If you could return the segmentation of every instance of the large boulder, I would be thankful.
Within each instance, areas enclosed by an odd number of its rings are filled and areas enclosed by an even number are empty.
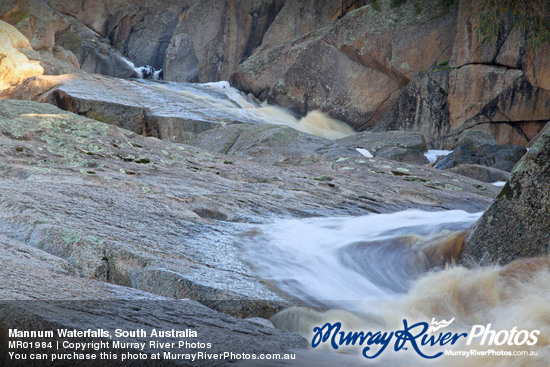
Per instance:
[[[460,262],[468,264],[477,263],[494,263],[505,264],[520,258],[547,255],[550,243],[550,130],[547,130],[530,149],[517,165],[513,171],[511,179],[503,188],[496,200],[478,221],[469,231],[465,239],[464,246],[459,258]]]
[[[449,169],[461,164],[477,164],[495,168],[509,172],[513,169],[514,165],[522,158],[526,151],[525,147],[518,145],[507,146],[505,145],[485,145],[475,148],[469,145],[460,145],[449,154],[437,162],[434,167],[438,169]]]
[[[372,126],[382,117],[396,99],[399,92],[417,72],[424,70],[450,58],[456,13],[453,7],[444,11],[435,4],[423,5],[420,12],[415,12],[411,2],[398,6],[392,6],[389,1],[381,1],[380,9],[370,4],[350,12],[327,26],[281,44],[267,40],[256,53],[240,64],[238,70],[231,78],[231,82],[240,89],[251,92],[258,97],[296,110],[303,114],[314,109],[320,109],[334,117],[347,122],[357,130]],[[419,46],[411,52],[411,43]],[[286,17],[293,24],[298,20]]]
[[[2,47],[0,54],[0,90],[4,89],[17,84],[32,76],[40,75],[44,74],[44,70],[38,62],[29,60],[22,51],[27,50],[31,50],[28,40],[13,26],[5,22],[0,20],[0,44]]]
[[[508,181],[510,177],[510,173],[499,169],[482,165],[474,164],[460,164],[456,166],[448,169],[451,172],[475,179],[480,181],[489,183],[504,182]]]

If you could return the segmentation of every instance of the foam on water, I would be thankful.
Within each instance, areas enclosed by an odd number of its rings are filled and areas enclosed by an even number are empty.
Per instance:
[[[434,365],[456,367],[466,365],[483,367],[547,366],[550,358],[550,257],[520,260],[505,266],[476,267],[469,269],[451,263],[460,250],[465,230],[481,215],[460,211],[428,212],[409,210],[390,214],[376,214],[360,217],[320,218],[281,220],[259,228],[260,232],[247,246],[247,257],[259,277],[266,280],[288,298],[303,301],[309,306],[288,308],[271,319],[278,328],[299,333],[311,340],[314,327],[319,327],[327,322],[341,322],[343,330],[383,331],[402,330],[404,318],[411,322],[456,319],[445,331],[469,332],[473,325],[491,323],[492,330],[541,330],[536,346],[501,346],[476,344],[475,349],[479,351],[501,350],[525,352],[535,352],[534,356],[527,355],[508,357],[493,355],[462,357],[443,356],[434,361]],[[287,365],[306,365],[317,362],[321,358],[327,366],[340,364],[361,366],[367,364],[375,366],[426,366],[428,361],[409,351],[385,351],[383,359],[367,361],[360,354],[361,348],[343,346],[337,352],[347,353],[341,357],[330,347],[322,344],[322,351],[299,352],[296,363]],[[448,345],[439,348],[463,351],[473,349],[463,340],[455,345]]]
[[[153,82],[144,82],[150,86],[167,89],[186,98],[191,102],[198,101],[202,104],[221,111],[226,110],[227,114],[242,122],[272,124],[285,125],[303,132],[331,139],[342,138],[354,134],[354,130],[348,125],[343,122],[333,118],[318,110],[311,111],[305,116],[301,118],[297,116],[289,110],[281,107],[271,105],[265,102],[260,102],[253,97],[234,88],[226,81],[206,83],[165,82],[161,84]]]
[[[446,249],[451,255],[440,255],[443,259],[453,257],[461,232],[479,218],[480,213],[472,214],[463,211],[427,212],[416,210],[408,210],[390,214],[375,214],[358,217],[318,218],[281,220],[261,228],[261,234],[248,247],[247,257],[261,278],[267,280],[292,298],[304,300],[313,305],[349,308],[361,301],[389,299],[407,291],[412,280],[422,273],[435,266],[444,266],[446,262],[432,259],[433,245],[446,241],[450,248]]]

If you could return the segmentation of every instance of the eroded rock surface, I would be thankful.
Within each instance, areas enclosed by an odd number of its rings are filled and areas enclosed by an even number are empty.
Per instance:
[[[502,189],[496,200],[472,228],[468,232],[460,259],[464,263],[468,264],[477,263],[494,263],[505,264],[520,258],[547,255],[550,242],[550,186],[550,130],[546,130],[517,165],[512,173],[511,179]]]
[[[259,282],[240,258],[239,237],[254,228],[252,223],[264,223],[275,217],[346,215],[393,211],[407,208],[484,210],[498,191],[495,187],[427,167],[349,155],[327,158],[316,154],[288,158],[276,166],[234,157],[212,155],[196,148],[140,136],[123,129],[63,111],[51,105],[25,101],[2,100],[0,104],[0,120],[2,165],[0,173],[0,229],[5,236],[63,259],[78,275],[152,292],[166,297],[195,299],[212,308],[238,316],[268,316],[287,303]]]
[[[134,289],[79,277],[77,269],[67,261],[25,243],[25,239],[1,234],[0,239],[0,250],[2,254],[0,261],[1,286],[0,295],[0,344],[4,353],[7,343],[7,329],[30,330],[55,330],[61,328],[84,330],[104,329],[114,335],[114,329],[133,330],[143,329],[149,332],[154,328],[158,330],[184,330],[190,328],[196,331],[198,335],[212,343],[212,352],[259,353],[287,352],[292,349],[306,347],[306,341],[297,335],[281,332],[273,328],[233,317],[213,310],[195,301],[170,299]],[[162,360],[150,362],[146,365],[171,366],[190,365],[184,360]],[[146,347],[142,352],[148,354],[158,353],[159,349],[150,349],[148,338],[118,339],[118,341],[144,342]],[[11,360],[9,366],[56,365],[51,363]],[[76,360],[70,362],[72,366],[97,366],[97,361]],[[193,352],[191,348],[182,347],[175,349],[162,349],[176,353]],[[99,342],[98,338],[73,338],[72,342]],[[106,348],[96,352],[98,360],[100,352],[121,353],[120,349]],[[103,360],[101,365],[110,366],[120,365],[121,361]],[[195,361],[194,365],[213,366],[217,361]],[[44,338],[27,338],[26,341],[43,342]],[[72,354],[73,350],[60,348],[58,352]],[[162,340],[178,343],[178,338],[165,338]],[[42,350],[42,352],[51,354],[52,350]],[[21,352],[28,353],[34,349],[27,349]],[[129,349],[133,353],[138,353],[136,349]]]

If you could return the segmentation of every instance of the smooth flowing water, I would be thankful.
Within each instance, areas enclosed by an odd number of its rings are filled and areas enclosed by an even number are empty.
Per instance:
[[[436,267],[443,267],[454,258],[455,253],[459,250],[463,231],[476,221],[481,213],[471,214],[463,211],[427,212],[416,210],[408,210],[390,214],[374,214],[358,217],[342,217],[281,220],[261,228],[261,233],[248,247],[247,257],[256,270],[259,277],[270,282],[287,295],[315,306],[355,309],[365,300],[388,300],[405,293],[410,287],[411,282],[421,274]]]
[[[297,306],[284,310],[271,319],[276,327],[299,333],[312,341],[314,328],[327,323],[341,322],[343,331],[382,331],[403,330],[405,319],[408,323],[452,320],[443,330],[456,333],[469,332],[479,325],[501,331],[507,335],[518,330],[536,330],[540,332],[536,345],[527,345],[478,343],[472,348],[462,340],[454,345],[438,346],[458,353],[473,349],[480,353],[468,356],[446,355],[433,361],[422,358],[418,353],[389,347],[382,358],[366,360],[358,348],[345,346],[337,350],[326,345],[314,350],[300,351],[295,362],[270,362],[266,365],[323,366],[346,365],[369,366],[492,366],[497,367],[548,366],[550,359],[550,262],[548,258],[527,259],[502,267],[498,266],[465,268],[454,263],[461,248],[466,231],[482,214],[459,211],[425,212],[416,209],[387,214],[374,214],[358,217],[283,219],[257,226],[252,237],[247,235],[243,245],[243,257],[261,281]],[[215,121],[282,124],[306,132],[334,139],[354,134],[348,126],[316,110],[300,119],[288,110],[263,103],[233,88],[226,82],[198,84],[186,83],[160,83],[142,80],[131,83],[147,86],[149,92],[168,91],[169,95],[162,108],[170,113],[181,111],[183,105],[192,118]],[[430,151],[425,154],[431,162],[451,151]],[[502,350],[519,355],[510,356],[493,354]],[[366,156],[371,153],[363,149],[358,152]]]
[[[466,268],[453,263],[461,247],[465,232],[482,214],[457,211],[423,212],[415,209],[388,214],[373,214],[360,217],[293,219],[280,220],[258,227],[258,234],[247,243],[245,257],[259,277],[285,297],[300,306],[290,308],[274,316],[271,321],[279,328],[299,333],[312,341],[314,328],[328,323],[341,322],[344,331],[381,331],[402,330],[404,318],[410,323],[435,320],[454,320],[443,332],[469,333],[473,326],[491,324],[492,330],[540,330],[536,345],[480,345],[476,338],[475,348],[465,344],[465,338],[456,344],[424,349],[430,352],[449,350],[460,353],[472,349],[487,353],[468,356],[445,355],[431,362],[412,351],[394,351],[391,345],[381,358],[367,360],[361,356],[361,348],[343,347],[336,351],[325,344],[319,349],[299,353],[297,365],[322,365],[427,366],[506,366],[547,366],[550,358],[550,261],[546,258],[530,259],[502,267],[497,266]],[[537,355],[506,356],[491,354],[503,350],[510,353],[533,353]]]
[[[300,131],[324,137],[328,139],[337,139],[354,134],[353,128],[343,122],[333,118],[318,110],[311,111],[305,116],[300,118],[287,109],[263,102],[232,87],[225,81],[208,83],[159,82],[147,80],[140,80],[133,83],[147,86],[149,94],[156,89],[171,92],[170,99],[160,105],[160,112],[178,114],[184,113],[188,115],[193,112],[192,118],[216,121],[227,121],[253,123],[275,124],[289,126]],[[155,99],[162,99],[162,96]]]

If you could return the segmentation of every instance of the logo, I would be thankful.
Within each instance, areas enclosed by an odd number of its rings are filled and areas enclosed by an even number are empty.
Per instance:
[[[518,330],[516,326],[510,330],[504,330],[496,331],[491,329],[491,324],[483,325],[474,325],[469,333],[463,332],[440,331],[455,322],[455,317],[448,321],[444,320],[438,321],[432,319],[431,324],[424,322],[419,322],[411,325],[407,320],[403,318],[403,329],[392,331],[343,331],[341,322],[326,323],[322,326],[313,328],[313,336],[311,344],[314,349],[323,343],[327,343],[336,350],[344,346],[362,346],[362,356],[369,359],[373,359],[379,356],[387,349],[392,349],[396,352],[412,349],[420,356],[427,359],[434,359],[443,355],[443,351],[430,351],[431,348],[454,345],[460,340],[465,340],[465,345],[471,345],[475,340],[481,345],[494,345],[501,346],[506,344],[512,346],[535,345],[538,340],[539,330],[528,331],[524,330]]]
[[[437,331],[440,329],[448,327],[455,319],[456,318],[452,318],[450,321],[442,320],[439,322],[436,321],[435,318],[432,318],[431,326],[429,327],[427,331],[428,333]]]

